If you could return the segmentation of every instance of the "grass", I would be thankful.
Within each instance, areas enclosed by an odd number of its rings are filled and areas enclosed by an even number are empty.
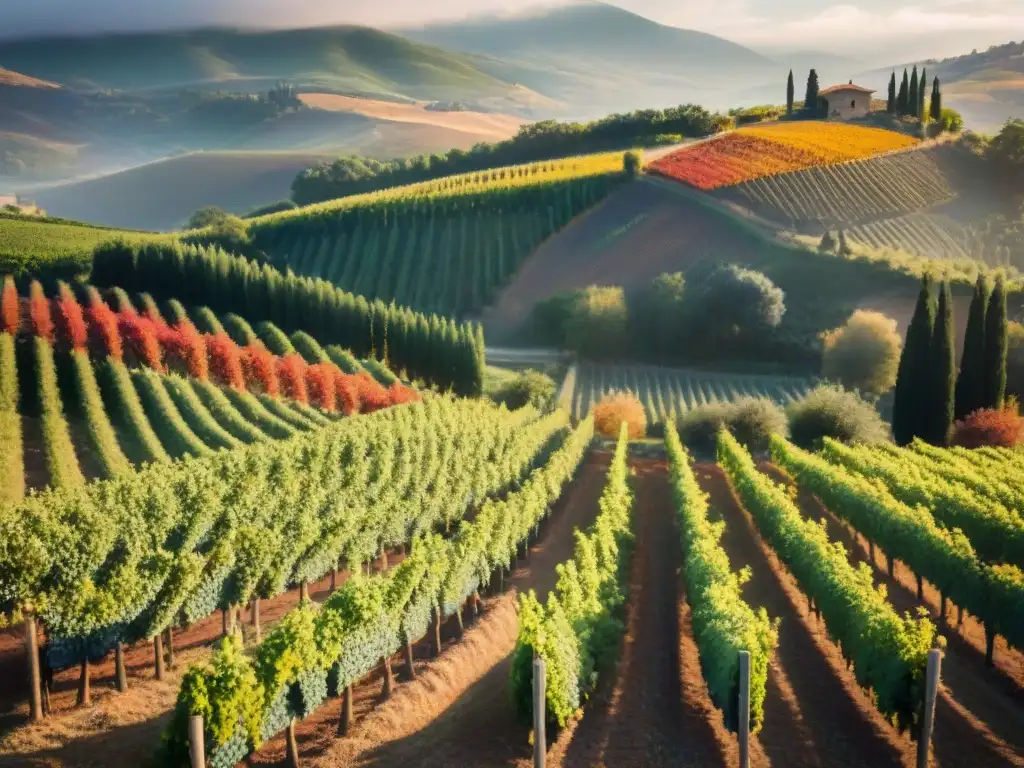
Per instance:
[[[679,150],[655,161],[648,168],[660,174],[692,185],[706,191],[721,187],[811,167],[835,164],[914,146],[919,141],[903,134],[887,130],[841,123],[804,121],[800,122],[783,122],[739,129],[726,135]]]

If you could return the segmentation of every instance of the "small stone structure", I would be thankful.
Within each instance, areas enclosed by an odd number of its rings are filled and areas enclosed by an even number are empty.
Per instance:
[[[828,103],[827,116],[834,119],[847,119],[865,117],[870,109],[871,95],[876,91],[854,84],[851,79],[848,84],[842,84],[829,87],[819,92],[819,97]]]

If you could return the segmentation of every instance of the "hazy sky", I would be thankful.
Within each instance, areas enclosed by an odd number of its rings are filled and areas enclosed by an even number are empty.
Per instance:
[[[760,46],[783,45],[842,50],[879,44],[917,34],[953,39],[961,33],[964,48],[1024,37],[1024,0],[856,0],[834,3],[824,0],[617,0],[615,4],[664,23],[710,32],[742,43]],[[332,23],[353,23],[391,27],[473,14],[519,12],[533,5],[546,4],[543,0],[30,0],[0,0],[0,36],[61,32],[162,28],[212,24],[284,26],[293,27]]]

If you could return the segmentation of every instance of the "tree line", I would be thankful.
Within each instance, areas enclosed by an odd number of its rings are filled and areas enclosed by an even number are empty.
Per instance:
[[[469,172],[623,148],[659,144],[678,136],[698,137],[710,135],[719,128],[721,117],[698,105],[688,104],[662,110],[650,109],[612,115],[588,123],[544,121],[522,126],[514,137],[497,143],[478,143],[469,150],[453,149],[446,153],[422,154],[414,157],[383,160],[353,155],[307,169],[298,175],[292,185],[292,200],[302,205]]]
[[[948,282],[943,282],[933,294],[933,281],[927,275],[923,280],[912,320],[908,329],[897,375],[893,415],[893,434],[898,445],[907,445],[917,438],[934,445],[946,445],[955,419],[959,421],[980,410],[998,410],[1003,409],[1006,391],[1008,340],[1007,293],[1005,282],[1000,276],[992,289],[983,275],[978,278],[971,303],[960,368],[958,374],[955,357],[955,337],[952,296]]]
[[[102,286],[118,286],[130,292],[148,292],[158,299],[177,299],[185,304],[208,305],[214,312],[239,314],[254,322],[268,320],[289,333],[306,331],[325,344],[338,344],[359,357],[372,357],[386,361],[395,370],[405,370],[411,379],[419,379],[464,396],[480,395],[483,386],[484,342],[481,326],[415,312],[408,308],[370,300],[339,289],[324,280],[298,276],[212,247],[165,243],[140,245],[119,241],[99,247],[94,255],[92,282]]]
[[[888,87],[887,102],[887,112],[892,115],[915,117],[925,122],[930,120],[937,122],[942,119],[942,98],[939,80],[937,76],[933,78],[930,97],[926,109],[926,99],[928,87],[927,70],[923,66],[920,75],[915,64],[909,77],[906,67],[898,87],[895,70],[891,75]]]

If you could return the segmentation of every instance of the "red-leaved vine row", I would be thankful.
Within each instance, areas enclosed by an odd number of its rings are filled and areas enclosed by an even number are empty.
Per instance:
[[[157,314],[146,312],[140,314],[128,306],[115,313],[94,286],[87,289],[87,306],[84,310],[69,287],[61,283],[56,300],[47,299],[39,282],[32,282],[29,293],[28,310],[30,333],[75,350],[91,350],[95,355],[121,360],[128,354],[134,363],[162,372],[175,371],[242,390],[253,390],[277,397],[282,395],[305,404],[313,404],[329,412],[366,413],[419,399],[419,394],[397,382],[387,389],[367,373],[347,374],[330,361],[311,365],[298,354],[275,356],[260,342],[241,347],[225,333],[202,334],[186,319],[172,326]],[[21,328],[21,307],[14,281],[7,277],[0,295],[0,321],[4,330],[13,334]]]

